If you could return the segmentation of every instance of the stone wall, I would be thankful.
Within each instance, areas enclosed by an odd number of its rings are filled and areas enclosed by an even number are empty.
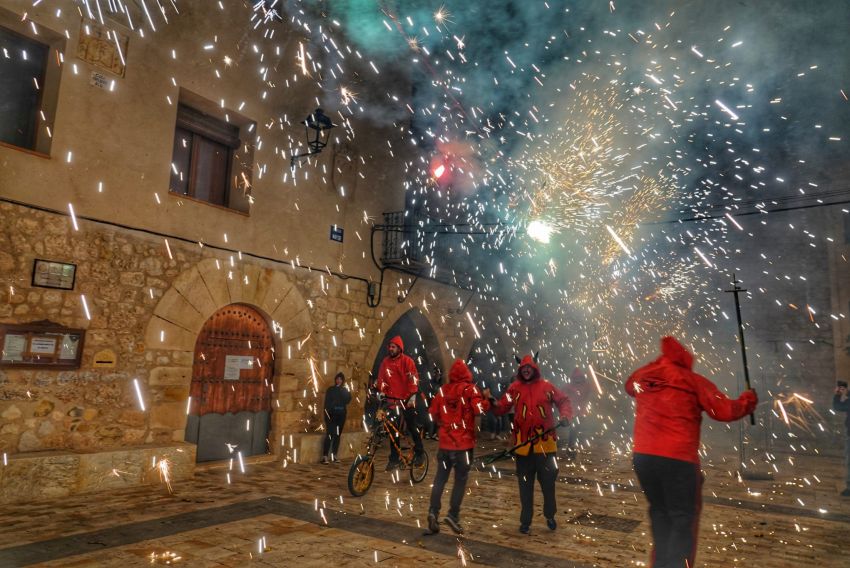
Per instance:
[[[222,306],[240,302],[255,306],[283,330],[277,337],[272,451],[278,452],[283,435],[319,434],[322,396],[336,371],[344,371],[355,386],[348,430],[359,430],[364,384],[386,330],[409,309],[420,309],[438,336],[444,367],[450,357],[467,354],[472,337],[463,318],[452,309],[458,305],[456,290],[421,281],[403,304],[386,292],[383,306],[373,309],[366,305],[366,282],[331,276],[328,272],[304,269],[169,239],[168,248],[163,238],[82,220],[76,232],[66,216],[0,202],[0,286],[0,323],[22,323],[44,319],[87,330],[81,369],[69,371],[0,368],[0,451],[10,454],[47,450],[90,452],[154,444],[179,443],[183,438],[194,345],[197,334],[209,315]],[[77,283],[74,291],[57,291],[30,287],[33,259],[40,258],[77,264]],[[108,370],[92,368],[93,353],[107,348],[117,353],[117,367]],[[146,405],[142,412],[133,385],[138,380]],[[80,294],[87,298],[92,320],[86,319]],[[402,283],[392,280],[384,285],[391,291]]]

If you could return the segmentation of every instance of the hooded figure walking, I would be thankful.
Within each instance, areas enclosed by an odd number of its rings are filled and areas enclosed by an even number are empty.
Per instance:
[[[351,393],[344,385],[345,377],[343,373],[339,371],[334,378],[334,385],[327,389],[324,402],[324,416],[326,428],[326,435],[323,446],[323,456],[321,464],[329,464],[329,457],[335,463],[339,463],[338,453],[341,435],[346,418],[346,408],[351,400]]]
[[[754,390],[747,390],[736,400],[729,399],[708,379],[692,371],[694,356],[672,337],[664,337],[661,341],[661,357],[637,370],[628,379],[625,386],[626,392],[636,399],[636,415],[634,427],[633,456],[634,469],[648,502],[653,540],[652,568],[693,568],[695,559],[703,480],[698,453],[702,412],[717,421],[730,422],[752,413],[757,404],[757,396]]]
[[[424,452],[421,437],[417,427],[416,398],[418,392],[419,376],[414,360],[404,353],[404,346],[401,336],[396,336],[389,340],[388,347],[388,354],[381,363],[376,384],[379,392],[395,400],[391,401],[390,407],[396,415],[403,415],[406,428],[414,443],[414,465],[418,466],[422,464]],[[397,469],[400,465],[397,447],[398,439],[394,444],[390,444],[390,457],[386,470],[391,471]]]
[[[513,410],[514,416],[512,427],[515,445],[525,444],[515,450],[516,469],[521,502],[520,533],[528,534],[533,514],[534,481],[537,477],[543,496],[543,511],[549,530],[555,530],[557,526],[555,518],[556,511],[555,486],[558,474],[556,425],[567,423],[572,417],[572,410],[569,398],[564,393],[542,377],[535,357],[527,355],[520,361],[516,379],[499,400],[493,404],[494,414],[503,415]],[[557,407],[561,423],[554,420],[553,407]],[[537,436],[535,442],[527,443]]]
[[[473,450],[476,440],[475,416],[486,412],[491,405],[485,397],[489,392],[482,393],[474,384],[472,374],[465,362],[457,358],[449,371],[449,383],[438,390],[432,400],[429,411],[434,421],[439,424],[439,449],[437,455],[437,469],[431,494],[428,518],[428,527],[431,534],[439,532],[438,518],[441,507],[441,497],[450,473],[454,469],[454,484],[451,492],[449,513],[445,521],[455,533],[462,533],[459,514],[472,461]]]

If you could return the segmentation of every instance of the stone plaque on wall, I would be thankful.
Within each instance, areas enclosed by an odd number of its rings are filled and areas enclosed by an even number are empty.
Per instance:
[[[128,37],[117,32],[98,25],[92,22],[82,21],[77,50],[77,55],[79,59],[110,72],[120,77],[125,75],[125,60],[128,44]]]

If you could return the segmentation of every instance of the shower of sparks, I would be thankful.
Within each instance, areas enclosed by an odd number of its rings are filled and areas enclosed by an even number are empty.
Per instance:
[[[631,255],[631,251],[629,249],[620,237],[616,233],[613,228],[606,224],[606,229],[615,241],[622,249],[627,255]]]
[[[468,310],[461,294],[446,314],[439,297],[406,284],[387,284],[391,305],[408,301],[470,340],[475,377],[498,385],[510,347],[540,349],[549,379],[565,378],[580,360],[597,390],[590,419],[605,426],[584,443],[603,454],[602,435],[613,438],[616,456],[628,454],[630,400],[621,394],[622,377],[657,354],[658,337],[672,333],[694,348],[706,375],[723,381],[736,346],[730,337],[729,308],[719,287],[737,265],[749,272],[748,317],[775,317],[777,329],[795,317],[812,335],[774,342],[782,357],[763,351],[752,358],[769,386],[765,413],[777,429],[827,432],[831,425],[817,413],[823,395],[800,384],[798,361],[822,348],[826,331],[849,315],[824,303],[806,304],[816,256],[788,269],[776,242],[803,243],[815,253],[835,249],[844,237],[839,230],[782,214],[797,206],[818,207],[841,192],[812,173],[848,140],[841,120],[823,116],[811,126],[815,136],[805,145],[793,144],[791,130],[809,128],[806,114],[787,102],[822,74],[811,61],[794,70],[747,37],[748,48],[739,49],[751,24],[737,24],[734,8],[719,8],[724,24],[708,18],[695,30],[682,8],[665,12],[649,2],[639,10],[608,2],[562,14],[559,2],[517,3],[512,19],[492,9],[483,18],[474,3],[435,8],[408,2],[382,2],[351,17],[350,4],[268,1],[249,2],[250,28],[234,43],[226,32],[181,36],[180,52],[202,52],[212,86],[250,74],[257,86],[230,100],[214,98],[228,124],[242,111],[257,123],[239,128],[245,147],[253,146],[254,174],[233,172],[241,196],[264,212],[276,206],[260,181],[282,185],[291,215],[306,215],[302,190],[328,186],[325,227],[356,217],[357,241],[336,259],[293,249],[286,236],[269,235],[269,246],[298,273],[318,265],[321,294],[331,296],[339,280],[332,270],[355,273],[350,258],[369,258],[369,232],[384,222],[377,204],[363,190],[397,178],[406,198],[403,267],[473,293]],[[384,304],[368,314],[318,322],[307,336],[286,343],[286,359],[310,364],[308,384],[299,388],[296,404],[311,418],[292,430],[321,431],[321,387],[338,362],[332,351],[367,352],[393,324]],[[154,32],[167,53],[172,92],[159,102],[162,112],[173,112],[183,76],[169,25],[180,1],[92,2],[73,2],[75,16],[109,27],[116,18],[142,39]],[[325,152],[290,170],[290,156],[305,151],[301,117],[320,104],[336,124]],[[170,266],[185,265],[185,238],[201,244],[220,242],[222,229],[187,219],[185,233],[163,240]],[[227,275],[230,293],[260,285],[244,269],[242,253],[214,259]],[[403,517],[417,514],[405,480],[397,471],[385,507]],[[88,217],[104,205],[103,182],[81,186],[79,198]],[[190,203],[146,191],[145,201],[162,213],[193,211]],[[63,167],[79,171],[93,163],[84,148],[55,150]],[[812,89],[812,108],[832,99],[845,107],[848,97],[835,78],[822,98]],[[100,317],[114,318],[111,306],[98,292],[87,289]],[[114,29],[105,35],[122,64],[128,53]],[[72,80],[88,79],[80,64],[59,59]],[[296,444],[289,435],[283,466],[299,462]],[[534,29],[512,32],[521,15],[534,14]],[[226,478],[246,468],[241,451],[232,458]],[[219,2],[210,8],[234,15],[243,5]],[[154,463],[171,492],[167,460]],[[307,300],[311,312],[322,315],[322,295]],[[462,566],[472,559],[459,538],[457,556]],[[582,26],[584,9],[605,25]],[[155,305],[154,284],[146,283],[145,304]],[[301,93],[301,110],[279,106]],[[146,410],[138,379],[132,379],[140,408]],[[607,483],[586,488],[601,497],[608,493]],[[75,233],[80,230],[72,204],[67,207]],[[771,66],[753,65],[754,55],[772,60]],[[80,297],[86,319],[92,319],[85,294]],[[317,513],[327,525],[325,506],[316,500]],[[273,332],[282,341],[284,328],[274,321]],[[234,244],[251,235],[230,232]],[[474,336],[459,319],[462,307]],[[764,237],[764,226],[775,232],[776,241]],[[784,142],[781,159],[776,158],[777,139]],[[600,379],[615,383],[604,395]],[[263,536],[256,552],[268,550]]]
[[[170,471],[171,465],[170,460],[163,458],[156,462],[156,469],[158,470],[161,482],[164,483],[169,493],[169,494],[173,494],[173,489],[171,483],[171,475]]]

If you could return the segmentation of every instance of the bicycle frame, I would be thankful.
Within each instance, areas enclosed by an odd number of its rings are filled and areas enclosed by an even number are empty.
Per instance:
[[[375,456],[382,443],[384,438],[388,438],[396,451],[404,469],[408,470],[412,483],[421,483],[427,475],[429,467],[429,458],[427,452],[423,449],[424,458],[420,464],[415,463],[415,450],[410,437],[405,426],[403,413],[397,412],[398,422],[391,415],[392,410],[388,409],[388,404],[382,403],[375,415],[375,422],[368,440],[365,454],[359,454],[349,470],[348,485],[350,493],[356,497],[364,495],[369,489],[374,478],[374,464]],[[406,453],[402,449],[402,436],[408,446]]]
[[[374,456],[381,444],[384,437],[388,438],[395,449],[398,456],[405,466],[409,466],[413,458],[413,445],[411,437],[407,432],[404,415],[400,412],[397,413],[399,423],[398,427],[390,414],[393,410],[389,409],[387,403],[383,402],[376,413],[376,420],[378,424],[369,440],[369,449],[368,454]],[[403,437],[409,449],[405,454],[400,445]],[[378,440],[374,440],[377,435]]]

